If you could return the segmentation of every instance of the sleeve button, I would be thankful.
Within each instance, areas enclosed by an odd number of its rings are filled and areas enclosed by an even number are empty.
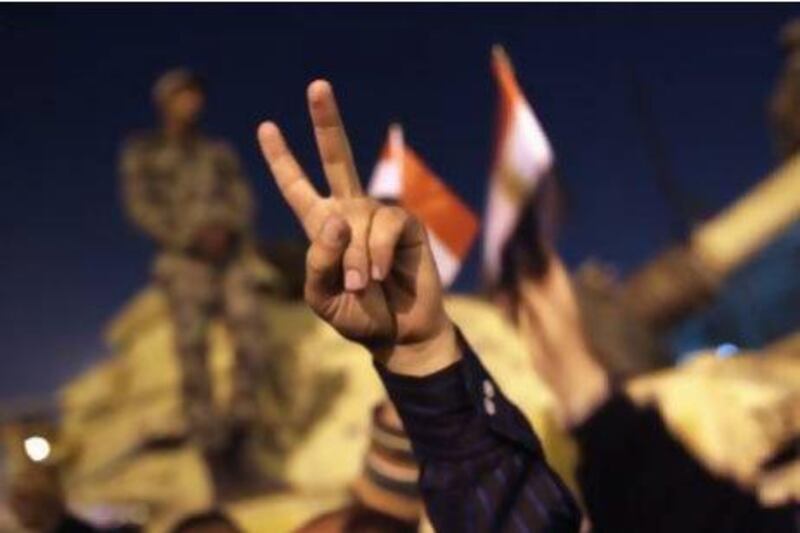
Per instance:
[[[489,416],[493,416],[496,412],[496,406],[493,400],[492,399],[487,397],[488,398],[484,398],[484,407],[485,411]]]
[[[482,384],[484,395],[487,398],[493,398],[495,394],[495,390],[494,386],[490,380],[485,379]]]

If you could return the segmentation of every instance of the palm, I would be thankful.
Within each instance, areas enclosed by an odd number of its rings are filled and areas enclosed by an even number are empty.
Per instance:
[[[424,231],[420,225],[399,208],[385,206],[364,195],[354,166],[348,141],[329,84],[318,81],[309,88],[309,105],[325,174],[332,193],[328,198],[318,194],[287,147],[279,130],[272,123],[262,126],[259,135],[264,153],[284,197],[297,216],[312,243],[307,262],[306,299],[314,311],[346,337],[372,347],[415,342],[429,337],[445,318],[441,303],[441,287]],[[344,221],[346,228],[340,228],[340,241],[333,240],[326,245],[323,237],[325,225],[334,219]]]

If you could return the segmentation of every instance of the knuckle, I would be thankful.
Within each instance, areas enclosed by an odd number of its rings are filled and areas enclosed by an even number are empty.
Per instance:
[[[331,262],[328,256],[329,256],[323,249],[318,246],[312,246],[309,250],[306,256],[306,269],[308,273],[317,274],[325,271]]]
[[[390,237],[395,233],[402,229],[409,220],[411,215],[405,210],[399,207],[385,207],[376,215],[376,219],[373,225],[374,229],[379,229],[376,236],[386,236]]]
[[[346,265],[355,266],[363,266],[367,261],[367,251],[365,247],[359,244],[353,244],[347,248],[344,254],[343,260]]]
[[[387,243],[377,243],[370,249],[370,258],[373,262],[377,262],[381,263],[385,262],[389,260],[393,253],[393,249],[391,245]]]
[[[411,216],[407,210],[399,206],[389,206],[387,209],[390,215],[394,218],[399,221],[408,219]]]
[[[355,219],[362,220],[366,223],[373,215],[376,210],[376,206],[372,203],[371,199],[365,198],[357,198],[351,202],[351,203],[347,208],[348,213]]]
[[[306,302],[311,303],[315,301],[316,297],[316,291],[314,285],[310,281],[306,281],[304,285],[304,298]]]
[[[414,215],[404,210],[404,217],[405,215],[404,222],[405,226],[413,228],[418,228],[422,227],[420,220]]]
[[[371,233],[369,242],[369,246],[370,250],[390,246],[394,241],[393,237],[391,232],[385,230],[378,229],[374,229]]]
[[[311,274],[316,273],[320,270],[319,262],[318,257],[313,248],[311,248],[306,256],[306,271]]]
[[[382,222],[392,227],[401,227],[407,220],[410,216],[406,210],[398,206],[387,206],[382,208],[379,212]]]

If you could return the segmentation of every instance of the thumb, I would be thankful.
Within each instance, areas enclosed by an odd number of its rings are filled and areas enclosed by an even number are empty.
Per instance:
[[[309,303],[316,301],[320,298],[329,297],[339,293],[343,290],[342,263],[344,253],[350,241],[350,228],[344,219],[338,215],[331,215],[324,222],[317,236],[312,242],[306,258],[306,272],[305,295]]]

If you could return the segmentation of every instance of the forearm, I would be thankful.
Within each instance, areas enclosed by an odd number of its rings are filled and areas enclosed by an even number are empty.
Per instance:
[[[146,179],[133,168],[123,173],[122,178],[124,208],[128,218],[136,228],[154,240],[159,246],[169,248],[177,248],[184,247],[186,243],[180,242],[174,229],[167,221],[164,214],[165,207],[154,202],[146,192]]]
[[[459,358],[434,372],[415,376],[399,375],[378,362],[378,370],[403,421],[421,468],[420,489],[436,531],[498,531],[515,524],[525,530],[578,531],[580,514],[570,494],[546,463],[538,441],[525,418],[503,395],[466,343],[460,340]]]
[[[243,235],[251,231],[254,225],[256,212],[256,205],[251,186],[249,180],[245,174],[238,156],[234,150],[225,143],[219,143],[217,147],[217,169],[220,174],[222,183],[226,184],[227,190],[225,195],[226,215],[223,226],[234,235]]]

